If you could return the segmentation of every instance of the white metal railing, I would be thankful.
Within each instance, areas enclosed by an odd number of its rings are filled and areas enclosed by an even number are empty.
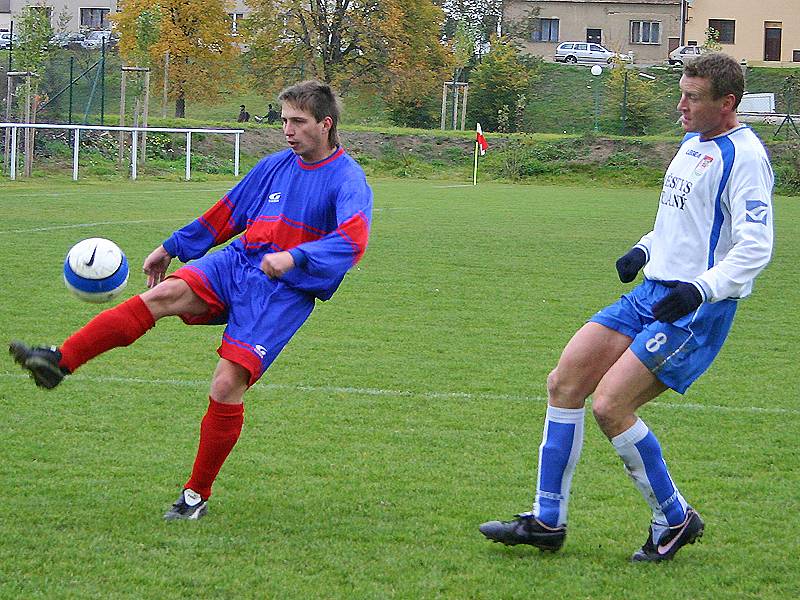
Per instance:
[[[10,164],[9,175],[11,180],[16,180],[17,146],[17,129],[66,129],[74,131],[73,150],[73,180],[78,180],[78,163],[80,136],[80,130],[101,131],[160,133],[186,133],[186,151],[185,176],[186,180],[190,180],[191,174],[191,133],[226,134],[231,134],[235,136],[234,149],[234,175],[239,176],[240,139],[243,129],[212,129],[192,128],[130,127],[88,125],[37,123],[33,124],[19,123],[0,123],[0,127],[6,128],[6,135],[10,135]],[[135,180],[137,176],[138,150],[138,135],[132,135],[131,154],[131,179]]]

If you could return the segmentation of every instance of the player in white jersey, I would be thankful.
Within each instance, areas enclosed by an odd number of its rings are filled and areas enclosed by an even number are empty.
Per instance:
[[[752,131],[738,123],[735,111],[743,94],[744,82],[740,65],[728,55],[712,52],[685,66],[680,82],[679,120],[687,133],[664,178],[654,229],[615,263],[621,282],[632,282],[644,266],[644,281],[615,303],[599,311],[570,339],[548,381],[548,405],[539,457],[537,488],[533,510],[508,521],[489,521],[479,528],[488,539],[509,545],[528,544],[547,550],[558,550],[565,540],[568,502],[572,477],[582,449],[585,399],[593,394],[592,414],[623,461],[626,470],[653,511],[647,542],[630,557],[635,561],[669,561],[680,548],[702,536],[704,524],[698,513],[688,504],[672,480],[655,435],[634,411],[669,388],[681,393],[709,367],[727,337],[739,299],[750,294],[754,279],[770,260],[773,242],[772,203],[773,175],[765,149]]]

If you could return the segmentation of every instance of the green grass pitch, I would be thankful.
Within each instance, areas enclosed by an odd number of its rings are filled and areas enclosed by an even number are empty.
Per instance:
[[[800,517],[800,385],[798,381],[800,246],[800,207],[796,198],[775,198],[776,256],[757,282],[753,297],[741,304],[729,341],[711,369],[683,396],[668,392],[639,413],[659,437],[677,485],[708,522],[705,536],[667,565],[632,565],[626,559],[645,539],[649,513],[610,446],[588,414],[584,452],[574,480],[567,543],[558,555],[488,543],[476,530],[480,522],[530,509],[545,403],[545,380],[566,341],[588,316],[630,287],[619,283],[612,263],[652,226],[658,191],[480,184],[476,187],[448,187],[430,182],[376,180],[372,241],[363,262],[349,274],[335,298],[319,307],[260,383],[247,394],[244,433],[217,481],[208,517],[197,523],[165,523],[160,519],[191,470],[221,327],[191,327],[166,319],[132,347],[113,350],[83,367],[53,392],[38,391],[7,356],[0,366],[0,598],[10,598],[664,598],[787,598],[797,596]],[[75,183],[52,181],[0,183],[0,339],[56,344],[101,309],[70,297],[61,280],[61,264],[70,244],[89,236],[110,237],[127,252],[133,272],[124,298],[145,290],[140,266],[147,253],[171,232],[213,203],[233,182]]]

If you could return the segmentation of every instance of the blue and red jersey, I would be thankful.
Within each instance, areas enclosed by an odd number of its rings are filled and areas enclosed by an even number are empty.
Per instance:
[[[331,156],[317,163],[305,163],[289,149],[265,157],[226,195],[200,217],[172,234],[163,244],[168,253],[184,262],[201,257],[210,249],[240,235],[230,246],[246,257],[249,264],[260,270],[261,258],[267,253],[290,251],[296,266],[279,279],[289,286],[310,293],[323,300],[329,299],[337,289],[347,271],[361,259],[367,246],[372,214],[372,193],[361,168],[340,146]]]

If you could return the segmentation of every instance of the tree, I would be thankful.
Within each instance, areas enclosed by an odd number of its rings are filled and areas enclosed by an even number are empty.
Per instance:
[[[651,81],[640,78],[635,70],[628,70],[621,63],[617,63],[608,78],[606,96],[609,108],[609,113],[619,119],[622,133],[636,135],[645,133],[647,128],[656,119],[656,91]]]
[[[258,80],[266,82],[277,81],[281,85],[301,79],[312,78],[346,87],[350,81],[376,73],[386,65],[380,58],[385,48],[385,41],[382,35],[385,12],[381,1],[371,0],[251,0],[252,11],[245,28],[250,48],[249,56],[252,68]]]
[[[511,41],[503,37],[493,37],[491,41],[492,50],[472,72],[470,79],[470,106],[468,112],[470,119],[479,122],[488,130],[497,130],[502,115],[506,127],[513,131],[521,127],[520,104],[524,110],[524,97],[530,84],[531,74],[528,64],[520,57],[517,49]]]
[[[502,18],[502,0],[439,0],[446,16],[443,28],[443,34],[446,39],[454,39],[460,25],[465,24],[472,37],[477,43],[479,47],[483,47],[489,41],[492,36],[497,34],[498,26]]]
[[[256,83],[265,93],[302,79],[315,78],[332,85],[344,96],[351,88],[365,85],[375,88],[388,105],[393,119],[404,124],[421,125],[431,119],[431,101],[442,82],[450,73],[451,57],[447,47],[440,42],[439,35],[444,13],[429,0],[252,0],[253,11],[244,30],[250,49],[248,57]]]
[[[704,31],[706,39],[703,46],[710,51],[718,51],[722,50],[722,46],[719,42],[720,32],[713,28],[711,26]]]
[[[387,65],[387,76],[378,89],[387,90],[382,94],[388,105],[391,117],[395,123],[415,127],[429,127],[438,120],[438,95],[442,82],[450,75],[453,62],[453,55],[448,48],[438,41],[438,35],[443,13],[428,0],[406,0],[391,7],[384,22],[382,31],[387,43],[384,59]]]
[[[149,60],[150,64],[161,65],[168,52],[170,57],[169,86],[169,97],[175,101],[175,117],[184,118],[186,101],[208,101],[219,97],[236,83],[237,78],[231,74],[231,68],[240,52],[234,42],[223,0],[161,0],[156,4],[151,0],[125,0],[123,11],[115,19],[121,35],[119,48],[124,60]],[[151,39],[145,25],[156,20],[158,14],[158,34],[155,40]],[[161,69],[155,69],[153,81],[158,85],[163,74]]]

